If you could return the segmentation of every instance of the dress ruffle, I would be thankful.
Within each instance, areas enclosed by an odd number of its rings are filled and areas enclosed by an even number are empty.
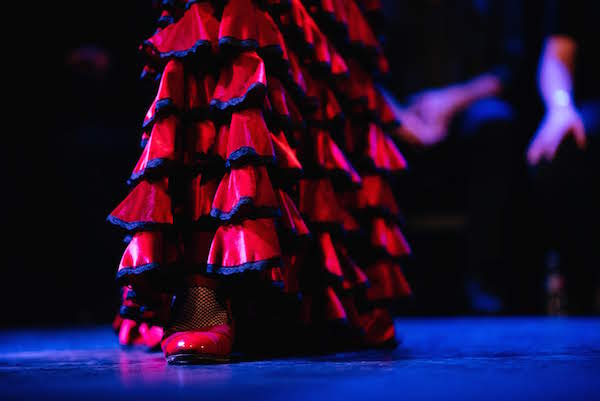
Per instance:
[[[334,76],[338,76],[345,75],[348,70],[347,66],[343,58],[328,39],[321,31],[300,0],[289,0],[290,6],[288,10],[280,15],[280,20],[284,30],[295,40],[303,44],[303,48],[300,51],[311,54],[311,59],[319,66],[325,69]]]
[[[132,184],[144,177],[155,177],[159,174],[166,168],[172,165],[182,157],[177,153],[182,151],[177,148],[176,141],[179,122],[178,118],[173,115],[160,121],[153,126],[151,133],[146,142],[144,150],[133,171],[128,182]]]
[[[219,26],[219,22],[213,15],[214,9],[208,2],[195,2],[188,8],[179,21],[164,28],[143,43],[141,50],[145,52],[151,59],[157,62],[173,59],[179,59],[194,55],[196,56],[206,52],[210,52],[212,47],[216,44]]]
[[[287,126],[292,123],[292,120],[299,121],[303,120],[300,113],[290,97],[282,82],[277,77],[269,77],[268,82],[268,95],[267,100],[269,104],[268,108],[271,114],[278,124]]]
[[[286,192],[282,190],[276,191],[281,211],[281,220],[285,231],[296,236],[306,236],[310,234],[308,228],[294,202]]]
[[[212,241],[208,258],[207,272],[225,275],[235,274],[250,270],[263,270],[281,266],[281,251],[274,219],[264,218],[253,220],[245,220],[238,224],[226,225],[219,227]]]
[[[287,51],[284,39],[275,22],[271,16],[265,11],[260,9],[250,0],[230,0],[224,9],[219,30],[219,46],[225,50],[229,47],[233,47],[237,50],[257,50],[261,55],[285,62],[288,60]]]
[[[222,126],[219,132],[216,146],[218,155],[224,160],[227,168],[252,162],[262,164],[275,163],[275,153],[269,132],[261,112],[257,109],[250,109],[232,113],[230,124]]]
[[[130,231],[147,230],[156,230],[173,224],[173,216],[171,208],[171,199],[168,193],[168,179],[166,178],[157,181],[142,181],[136,186],[119,206],[109,215],[108,220],[112,223]]]
[[[165,239],[165,235],[161,232],[139,232],[134,235],[128,245],[121,259],[117,274],[117,279],[121,282],[130,282],[134,281],[136,276],[150,272],[155,272],[173,265],[179,260],[179,254],[177,248],[172,242]]]
[[[322,81],[314,80],[308,71],[305,69],[303,73],[305,78],[307,89],[307,97],[313,99],[319,106],[310,116],[311,120],[321,126],[334,127],[341,122],[343,115],[342,109],[336,97],[331,89]]]
[[[389,222],[382,218],[376,218],[372,220],[371,243],[374,248],[378,248],[385,252],[389,256],[395,258],[405,256],[411,254],[411,249],[407,242],[398,225],[393,222]]]
[[[110,221],[132,232],[117,275],[121,284],[153,289],[156,284],[185,285],[206,274],[223,280],[246,272],[304,301],[302,307],[310,311],[302,321],[311,324],[344,323],[374,338],[390,337],[389,316],[368,302],[392,301],[411,292],[396,262],[411,251],[399,228],[397,216],[399,211],[386,175],[406,169],[406,161],[384,130],[396,123],[393,112],[375,86],[371,68],[381,59],[380,47],[354,0],[325,0],[311,2],[307,9],[301,0],[232,0],[216,6],[216,2],[171,0],[164,4],[157,32],[141,46],[149,61],[144,74],[158,78],[157,94],[143,122],[143,151],[130,178],[131,192],[109,216]],[[317,13],[328,13],[348,29],[340,37],[333,37],[318,24]],[[356,54],[369,55],[369,60],[356,61]],[[141,303],[135,314],[143,316]]]
[[[157,94],[144,119],[143,126],[146,130],[160,117],[182,110],[184,105],[184,90],[185,92],[184,79],[183,64],[176,60],[168,62],[161,76],[160,83],[158,89]]]
[[[186,111],[189,115],[189,118],[196,121],[208,117],[209,106],[216,86],[216,79],[212,74],[204,72],[198,73],[187,73],[185,77],[186,79],[185,83],[186,97]]]
[[[358,230],[359,226],[356,221],[342,206],[330,180],[328,179],[302,179],[299,185],[299,210],[312,224],[329,226],[335,229],[341,229],[345,231],[353,231]]]
[[[294,150],[289,144],[283,131],[279,131],[277,134],[271,133],[271,140],[274,148],[274,152],[277,162],[277,166],[281,169],[285,170],[288,174],[292,174],[294,176],[299,176],[302,171],[302,166],[298,159]]]
[[[367,145],[365,155],[374,169],[379,171],[395,173],[407,169],[407,163],[404,157],[400,152],[393,140],[383,132],[380,126],[370,122],[367,135]]]
[[[379,261],[365,270],[371,285],[367,290],[367,298],[372,301],[387,301],[409,296],[412,292],[406,279],[399,266],[391,261],[383,259]]]
[[[361,183],[361,178],[345,156],[343,152],[333,140],[328,131],[320,129],[315,132],[314,131],[315,145],[314,145],[317,164],[325,171],[336,177],[342,177],[349,181],[352,185],[359,186]]]
[[[322,232],[318,237],[319,246],[321,251],[322,259],[322,265],[326,271],[328,273],[337,279],[341,281],[343,280],[344,276],[341,265],[336,252],[331,236],[328,232]]]
[[[222,111],[229,109],[235,109],[250,105],[260,107],[264,98],[267,83],[265,66],[263,60],[253,51],[239,54],[228,66],[222,69],[210,105]]]
[[[213,202],[219,184],[219,180],[215,178],[205,178],[200,174],[193,178],[190,183],[190,189],[188,193],[188,209],[189,219],[193,222],[200,222],[205,223],[210,216],[213,208]]]
[[[187,148],[189,150],[186,154],[188,160],[186,164],[194,164],[197,162],[201,162],[206,161],[215,157],[214,151],[217,135],[215,124],[210,120],[205,120],[190,124],[187,131]]]
[[[332,0],[316,0],[311,2],[315,5],[310,8],[311,12],[323,26],[327,27],[327,33],[338,39],[338,43],[344,44],[355,54],[356,58],[361,59],[368,66],[383,74],[389,72],[389,66],[387,60],[383,54],[383,50],[370,24],[354,1]]]
[[[276,217],[279,213],[277,199],[265,167],[245,166],[247,167],[237,168],[227,172],[219,185],[213,201],[211,216],[217,219],[224,221],[240,220],[242,218],[255,217]]]
[[[383,177],[376,175],[362,175],[363,186],[354,194],[346,198],[351,208],[360,211],[366,210],[374,214],[388,216],[393,218],[397,218],[400,212],[399,208],[390,185]]]
[[[342,283],[344,291],[362,290],[368,287],[369,283],[368,278],[366,274],[353,259],[344,245],[340,243],[336,243],[337,254],[342,268],[344,278]]]

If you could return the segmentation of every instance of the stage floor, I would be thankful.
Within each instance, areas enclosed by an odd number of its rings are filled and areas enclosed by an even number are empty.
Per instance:
[[[303,399],[328,400],[513,400],[600,400],[600,319],[488,318],[450,318],[446,319],[399,319],[395,324],[404,344],[394,350],[384,350],[206,366],[167,366],[161,354],[119,349],[110,327],[0,331],[0,400],[17,399],[51,399],[87,401],[91,399],[118,400],[168,400],[185,399],[206,400],[281,400],[291,401]]]

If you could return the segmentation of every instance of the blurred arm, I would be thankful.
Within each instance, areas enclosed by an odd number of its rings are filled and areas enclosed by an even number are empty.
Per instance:
[[[566,36],[553,36],[548,39],[542,53],[538,78],[539,89],[545,105],[548,110],[558,107],[565,107],[573,104],[573,73],[577,46],[573,39]]]
[[[528,148],[527,155],[528,162],[533,165],[537,164],[543,159],[550,161],[553,160],[561,144],[567,135],[573,134],[578,147],[582,149],[586,146],[586,137],[583,122],[574,104],[573,95],[573,73],[577,46],[575,41],[569,37],[556,35],[549,38],[546,43],[541,58],[538,79],[539,89],[546,108],[546,114],[534,136]]]

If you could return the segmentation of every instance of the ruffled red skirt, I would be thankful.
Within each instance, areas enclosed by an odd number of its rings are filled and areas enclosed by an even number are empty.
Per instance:
[[[351,0],[313,2],[307,9],[300,0],[280,1],[229,0],[222,8],[210,1],[175,2],[162,11],[157,32],[140,46],[148,61],[143,74],[157,78],[157,93],[142,123],[142,152],[129,178],[131,191],[107,219],[128,232],[128,242],[117,272],[118,283],[131,289],[126,309],[126,318],[158,320],[168,314],[170,296],[183,286],[197,283],[201,277],[210,277],[227,284],[231,296],[247,306],[260,297],[254,312],[243,307],[245,315],[282,316],[290,327],[321,328],[313,333],[332,333],[324,327],[345,327],[352,344],[381,344],[394,340],[393,324],[385,305],[411,293],[399,263],[411,251],[399,227],[399,210],[388,178],[406,169],[406,161],[385,130],[397,122],[372,80],[373,71],[386,72],[387,66],[381,48],[358,6]],[[335,44],[327,35],[344,25],[348,37]],[[335,47],[348,46],[346,59]],[[330,16],[330,23],[323,25],[324,17]]]

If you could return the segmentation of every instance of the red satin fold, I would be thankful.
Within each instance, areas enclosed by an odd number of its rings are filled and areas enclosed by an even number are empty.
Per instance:
[[[159,181],[147,182],[149,181],[140,181],[118,207],[112,212],[110,216],[128,224],[140,223],[173,224],[173,217],[171,209],[171,200],[168,191],[168,179],[164,178]]]
[[[347,74],[347,67],[344,60],[339,54],[325,35],[321,31],[300,0],[291,0],[289,11],[281,15],[280,20],[284,26],[294,26],[294,30],[301,33],[302,39],[308,48],[312,49],[314,61],[323,65],[327,65],[331,74],[336,75]]]
[[[266,11],[260,10],[252,0],[230,0],[224,9],[219,29],[219,43],[222,45],[232,39],[235,41],[251,41],[260,48],[276,47],[280,50],[282,59],[287,60],[287,51],[284,39],[276,24],[271,17]]]
[[[377,92],[374,86],[371,75],[354,59],[349,59],[348,63],[350,78],[339,85],[339,89],[345,94],[347,98],[353,101],[361,101],[369,112],[375,112],[377,108]]]
[[[342,267],[341,267],[339,259],[330,234],[327,232],[318,234],[318,241],[321,252],[321,264],[328,273],[341,279],[343,279]]]
[[[393,319],[389,311],[384,308],[374,308],[359,315],[359,322],[358,324],[362,329],[364,333],[364,343],[368,345],[380,345],[395,341],[395,331]]]
[[[331,321],[342,320],[346,320],[347,317],[346,312],[340,299],[336,293],[331,287],[326,287],[323,302],[323,311],[325,319]]]
[[[371,240],[371,244],[375,247],[381,248],[385,250],[387,254],[393,257],[399,257],[408,255],[411,253],[411,249],[397,224],[388,221],[382,218],[376,218],[372,220]]]
[[[342,206],[338,198],[329,179],[302,179],[299,183],[299,208],[302,214],[307,216],[308,220],[313,223],[326,224],[334,224],[339,225],[344,231],[355,231],[359,229],[358,223]]]
[[[348,251],[344,245],[339,242],[335,244],[337,252],[338,259],[342,268],[343,276],[343,280],[342,284],[344,290],[351,290],[359,287],[364,288],[368,282],[368,278],[366,274],[354,261],[349,255]]]
[[[169,102],[167,107],[173,107],[179,110],[182,110],[184,105],[185,91],[184,78],[184,68],[182,63],[176,60],[172,60],[168,62],[163,71],[158,89],[157,94],[144,119],[144,127],[155,120],[158,107],[161,107],[165,102]]]
[[[188,73],[186,76],[186,92],[187,110],[206,110],[209,106],[210,101],[212,98],[216,85],[216,81],[214,76],[210,74],[200,73]]]
[[[342,171],[347,175],[353,184],[358,185],[361,183],[361,178],[345,156],[343,152],[332,139],[328,131],[319,129],[313,132],[315,144],[314,144],[316,160],[317,164],[326,171]]]
[[[245,220],[238,224],[226,225],[219,227],[212,242],[208,258],[208,270],[215,273],[228,275],[248,270],[261,269],[267,267],[276,267],[280,264],[281,252],[278,237],[273,219],[258,219],[254,220]]]
[[[292,79],[292,80],[300,90],[305,94],[307,89],[306,84],[302,70],[300,67],[300,63],[297,56],[293,52],[289,54],[289,59],[290,65],[288,73]]]
[[[257,157],[262,159],[271,161],[275,160],[275,153],[271,139],[271,136],[265,123],[262,113],[259,109],[248,109],[232,113],[231,121],[229,125],[223,125],[219,131],[216,150],[218,155],[225,160],[229,160],[242,157],[247,158]]]
[[[176,246],[170,241],[165,240],[163,232],[139,232],[134,235],[128,245],[121,259],[118,271],[120,275],[130,272],[136,274],[136,268],[155,268],[168,266],[174,264],[178,259],[178,251]]]
[[[187,164],[191,163],[195,160],[205,158],[214,154],[216,138],[217,135],[214,123],[210,120],[203,120],[205,121],[189,124],[186,138],[188,142],[186,150],[186,154],[188,157]]]
[[[177,131],[179,124],[177,116],[171,116],[154,124],[152,131],[142,154],[133,171],[132,176],[137,176],[143,174],[149,166],[152,168],[153,164],[159,161],[172,161],[179,160],[181,156],[181,150],[176,148],[176,143]]]
[[[400,211],[389,183],[382,177],[377,175],[376,175],[362,175],[363,184],[352,201],[352,207],[358,209],[372,208],[375,209],[382,209],[393,215],[398,215]]]
[[[270,76],[268,79],[268,100],[270,103],[272,111],[276,114],[282,116],[290,117],[290,111],[288,105],[292,101],[288,94],[286,89],[278,78]]]
[[[210,48],[212,46],[216,45],[218,35],[219,23],[217,19],[213,16],[213,7],[207,2],[199,2],[191,5],[190,7],[177,22],[166,27],[158,32],[146,41],[144,48],[150,56],[161,59],[175,57],[184,57],[192,53],[198,46]]]
[[[295,204],[288,194],[279,188],[276,192],[281,211],[281,220],[284,227],[287,231],[292,232],[299,236],[308,235],[309,231]]]
[[[369,280],[370,286],[367,290],[367,298],[372,301],[391,300],[407,296],[411,294],[411,290],[401,270],[400,266],[388,260],[379,260],[374,265],[370,266],[365,270]]]
[[[189,193],[188,194],[188,214],[191,221],[196,222],[202,218],[206,218],[210,215],[214,198],[217,191],[218,183],[218,179],[205,179],[203,180],[201,175],[198,175],[191,180]]]
[[[274,150],[275,155],[277,160],[277,167],[288,170],[295,170],[299,173],[302,169],[302,166],[299,161],[296,155],[296,152],[291,148],[283,131],[279,131],[278,134],[271,133],[271,138]]]
[[[316,80],[312,79],[309,73],[304,69],[304,74],[307,85],[307,96],[318,100],[319,106],[316,111],[312,114],[310,118],[317,121],[329,122],[338,119],[342,117],[342,109],[333,92],[325,83],[324,81]]]
[[[221,108],[232,107],[240,107],[247,100],[252,90],[258,90],[261,88],[266,88],[267,83],[265,66],[263,61],[254,51],[242,53],[236,56],[232,62],[224,67],[221,71],[213,96],[212,104],[220,105]]]
[[[371,28],[358,7],[353,1],[346,1],[348,24],[348,34],[351,42],[359,43],[362,46],[374,48],[379,53],[383,52]]]
[[[321,11],[329,15],[339,24],[346,26],[348,25],[348,17],[346,9],[346,1],[342,0],[321,0],[320,3]]]
[[[219,214],[218,218],[229,220],[230,214],[234,213],[239,217],[249,211],[263,208],[278,209],[278,203],[265,166],[245,166],[245,167],[233,169],[227,172],[221,181],[218,188],[213,201],[212,208],[217,210]]]
[[[367,147],[366,150],[366,155],[372,162],[375,168],[382,170],[393,172],[404,170],[407,166],[406,161],[391,138],[385,134],[378,125],[374,123],[370,123],[369,126]]]

